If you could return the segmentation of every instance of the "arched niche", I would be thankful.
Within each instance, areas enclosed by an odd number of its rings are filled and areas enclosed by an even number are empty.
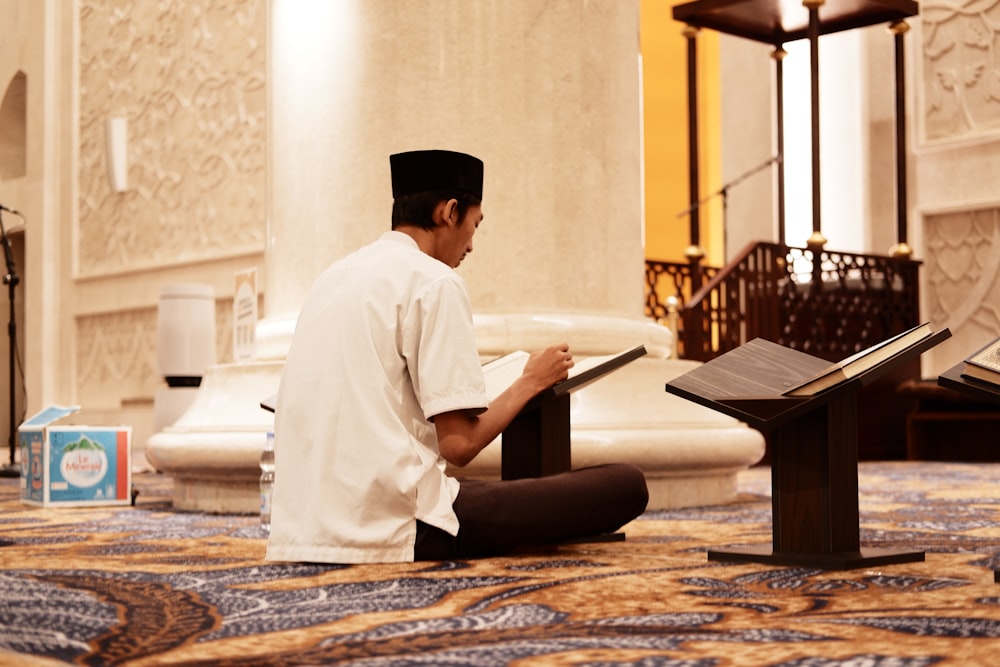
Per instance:
[[[0,108],[0,180],[23,178],[26,174],[26,99],[27,77],[22,71],[18,71],[7,85]]]

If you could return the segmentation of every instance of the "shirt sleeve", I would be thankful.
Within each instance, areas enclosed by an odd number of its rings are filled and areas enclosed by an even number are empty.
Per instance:
[[[432,281],[416,298],[404,330],[404,348],[414,389],[426,419],[445,412],[463,409],[481,412],[488,407],[484,378],[475,340],[470,298],[465,283],[457,274]]]

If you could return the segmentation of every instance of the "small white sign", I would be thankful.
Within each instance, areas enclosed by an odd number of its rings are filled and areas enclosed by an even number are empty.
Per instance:
[[[236,272],[235,277],[235,287],[233,303],[233,349],[234,361],[238,362],[256,360],[256,342],[255,338],[258,315],[257,274],[256,268]]]

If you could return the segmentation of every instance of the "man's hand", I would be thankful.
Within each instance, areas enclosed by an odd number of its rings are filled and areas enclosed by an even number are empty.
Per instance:
[[[448,412],[435,416],[434,422],[438,438],[439,450],[443,458],[454,466],[462,467],[468,463],[503,431],[531,399],[540,392],[567,378],[574,361],[567,344],[561,343],[531,354],[521,375],[493,401],[485,412],[474,416],[465,411]]]
[[[531,354],[522,373],[523,379],[529,386],[535,388],[532,396],[567,378],[569,370],[573,367],[574,363],[568,344],[562,343]]]

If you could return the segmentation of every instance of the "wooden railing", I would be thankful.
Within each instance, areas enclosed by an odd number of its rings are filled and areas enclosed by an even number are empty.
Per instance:
[[[721,270],[698,265],[647,260],[647,315],[665,323],[671,320],[671,303],[677,303],[677,357],[705,362],[758,336],[835,362],[919,323],[919,262],[906,258],[798,248],[762,241],[749,245]]]

